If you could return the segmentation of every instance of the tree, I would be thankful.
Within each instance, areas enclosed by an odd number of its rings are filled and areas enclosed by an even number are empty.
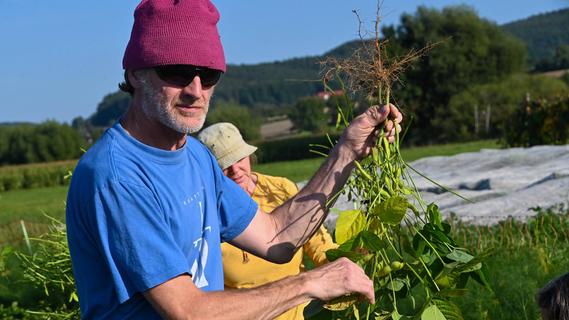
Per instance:
[[[47,121],[38,125],[20,125],[1,128],[1,132],[0,136],[3,146],[0,150],[0,164],[21,164],[62,160],[75,159],[79,157],[81,153],[81,148],[84,144],[84,142],[77,132],[67,124],[60,124],[54,121]]]
[[[543,59],[536,64],[535,71],[549,71],[554,70],[565,69],[569,68],[569,45],[560,45],[560,46],[556,48],[555,53],[552,57]]]
[[[534,65],[536,62],[551,58],[554,54],[556,48],[563,44],[569,44],[569,32],[567,32],[567,27],[569,20],[569,8],[536,15],[520,20],[509,23],[501,26],[502,29],[521,39],[527,44],[529,61],[529,65]]]
[[[310,97],[301,99],[295,104],[289,115],[289,117],[297,129],[304,130],[316,133],[324,131],[330,117],[325,112],[326,108],[326,104],[323,99],[315,97]]]
[[[569,86],[562,81],[558,79],[541,76],[533,76],[522,74],[515,74],[506,79],[491,83],[473,86],[452,97],[447,108],[438,112],[447,114],[445,118],[438,118],[433,121],[435,127],[439,128],[440,136],[444,141],[457,140],[466,140],[484,138],[501,138],[504,134],[509,121],[521,104],[525,103],[526,99],[540,99],[569,94]]]
[[[126,111],[130,103],[131,99],[130,95],[126,93],[121,91],[114,92],[116,93],[106,95],[97,107],[97,111],[89,117],[89,121],[91,125],[98,127],[108,127],[113,125]]]
[[[504,136],[503,142],[506,146],[513,147],[527,147],[536,145],[553,144],[562,145],[567,143],[569,136],[569,95],[546,99],[529,99],[524,103],[520,104],[508,122],[507,129]]]
[[[235,125],[239,130],[245,140],[250,142],[253,141],[258,140],[262,137],[260,133],[261,119],[257,116],[252,114],[249,109],[236,104],[226,103],[220,103],[213,108],[208,114],[206,121],[206,126],[220,122],[229,122]]]
[[[382,33],[388,37],[391,55],[397,55],[410,50],[417,50],[437,42],[435,47],[402,75],[401,79],[403,84],[394,89],[395,100],[407,114],[407,118],[413,118],[413,125],[407,137],[416,143],[425,143],[441,139],[435,119],[444,119],[446,115],[445,109],[452,96],[473,85],[496,81],[516,72],[525,71],[525,47],[520,41],[502,31],[496,24],[480,18],[472,8],[465,6],[446,7],[441,11],[420,6],[414,15],[404,14],[401,19],[401,25],[397,28],[390,26],[382,29]]]

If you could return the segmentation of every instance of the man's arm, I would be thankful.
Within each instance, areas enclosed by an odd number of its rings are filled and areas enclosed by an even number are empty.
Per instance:
[[[355,118],[343,134],[338,144],[332,150],[329,156],[313,177],[299,193],[274,210],[272,214],[265,214],[258,212],[247,228],[237,237],[231,241],[232,244],[273,262],[284,263],[290,261],[297,249],[303,245],[321,225],[325,218],[328,210],[327,201],[339,192],[349,177],[354,165],[353,161],[367,155],[375,144],[382,128],[390,141],[394,140],[396,130],[400,130],[399,124],[402,118],[401,114],[394,105],[380,107],[376,106],[369,108],[365,113]]]
[[[252,289],[211,292],[204,292],[195,287],[189,275],[178,276],[147,291],[143,294],[165,319],[271,319],[297,305],[312,299],[326,301],[351,293],[359,293],[374,304],[374,292],[373,283],[359,266],[344,257],[310,271]],[[384,129],[392,140],[402,116],[395,107],[380,108],[375,106],[356,119],[344,133],[338,145],[332,151],[329,157],[310,181],[295,197],[289,200],[269,214],[258,212],[249,225],[232,243],[257,255],[276,262],[285,262],[291,259],[295,251],[304,244],[321,224],[327,212],[326,202],[343,187],[353,167],[353,160],[365,156],[375,144],[380,130],[379,126],[385,122]],[[393,121],[385,121],[390,113]]]
[[[347,259],[342,258],[317,269],[252,289],[245,289],[209,292],[203,292],[194,285],[189,275],[180,275],[145,292],[144,296],[160,314],[164,319],[272,319],[297,305],[313,299],[317,299],[325,301],[350,293],[359,293],[373,303],[374,299],[374,291],[373,284],[359,267]]]

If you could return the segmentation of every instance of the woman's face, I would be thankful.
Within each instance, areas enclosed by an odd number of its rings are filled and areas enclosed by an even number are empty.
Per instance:
[[[248,156],[238,161],[229,167],[223,170],[223,173],[229,178],[235,182],[240,186],[246,191],[248,190],[247,186],[251,181],[251,172],[250,157]]]

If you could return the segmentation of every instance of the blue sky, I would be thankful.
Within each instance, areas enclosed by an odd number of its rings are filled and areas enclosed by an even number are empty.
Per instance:
[[[28,121],[39,122],[49,119],[68,122],[78,116],[89,117],[105,95],[114,92],[122,78],[121,60],[131,29],[134,9],[139,0],[0,0],[0,122]],[[288,0],[284,1],[250,0],[213,0],[221,13],[220,32],[224,44],[227,62],[235,64],[267,62],[309,55],[319,55],[347,41],[357,38],[357,20],[351,10],[358,10],[365,22],[371,23],[375,15],[376,0]],[[536,14],[569,7],[569,0],[480,0],[454,1],[384,0],[382,7],[384,24],[397,24],[402,13],[414,13],[419,5],[440,8],[448,5],[465,4],[472,6],[480,16],[501,24]]]

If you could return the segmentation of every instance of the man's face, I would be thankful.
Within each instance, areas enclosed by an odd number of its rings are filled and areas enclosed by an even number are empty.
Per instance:
[[[195,76],[190,84],[184,87],[171,85],[160,79],[153,69],[137,70],[141,85],[140,91],[142,96],[142,109],[146,116],[177,132],[187,134],[199,131],[203,126],[209,106],[210,99],[214,90],[214,86],[206,88],[202,86],[200,76]]]

